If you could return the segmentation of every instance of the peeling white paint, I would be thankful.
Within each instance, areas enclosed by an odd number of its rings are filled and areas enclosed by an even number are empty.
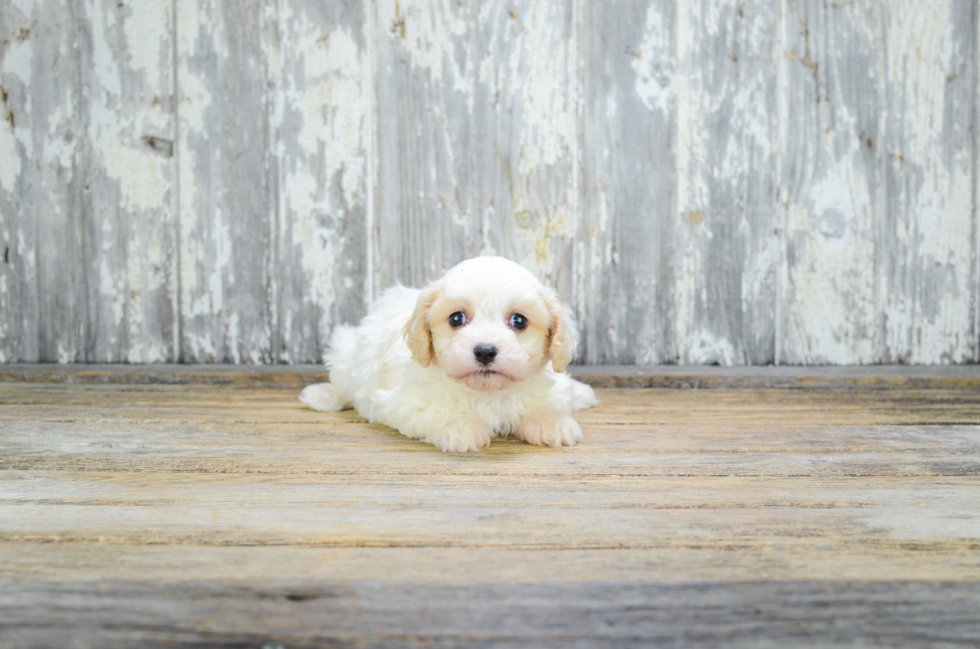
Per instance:
[[[427,71],[433,83],[449,88],[472,98],[472,78],[465,65],[461,67],[456,56],[456,39],[467,36],[469,27],[464,8],[450,0],[381,0],[378,4],[378,14],[381,21],[380,29],[384,37],[398,41],[413,64]]]
[[[972,118],[969,104],[954,105],[955,90],[968,82],[954,77],[958,66],[969,51],[969,40],[976,36],[947,2],[939,2],[928,12],[915,5],[897,4],[885,11],[887,89],[891,92],[890,113],[898,120],[888,141],[888,172],[896,178],[894,192],[887,198],[910,218],[899,220],[897,235],[908,256],[894,255],[903,275],[910,272],[914,282],[905,290],[891,291],[884,307],[887,348],[901,360],[913,363],[960,362],[971,360],[975,343],[967,334],[974,318],[972,299],[977,291],[970,273],[974,222],[971,148],[956,141],[970,137]]]
[[[305,341],[312,337],[325,343],[333,327],[338,286],[346,242],[341,233],[345,219],[351,219],[350,213],[363,209],[366,201],[368,94],[365,88],[365,64],[362,48],[350,27],[338,25],[325,31],[321,20],[312,18],[303,7],[284,7],[280,17],[282,28],[282,90],[275,119],[281,134],[277,147],[281,163],[281,205],[278,237],[291,264],[290,272],[300,272],[303,290],[300,303],[290,300],[284,305],[282,332],[294,332],[296,309],[310,308],[319,315],[316,322],[303,323],[303,340],[287,339],[280,360],[291,361],[290,349],[301,350]]]
[[[339,28],[325,35],[318,30],[316,25],[304,19],[295,18],[289,46],[293,51],[302,52],[304,85],[299,86],[295,78],[287,77],[284,81],[286,88],[284,100],[286,110],[297,111],[303,124],[297,142],[307,156],[325,155],[326,177],[331,183],[336,175],[342,172],[341,182],[345,204],[351,205],[360,200],[366,169],[364,157],[363,127],[366,116],[366,104],[362,86],[363,74],[358,46],[347,29]]]
[[[118,101],[122,93],[119,65],[116,60],[111,47],[118,42],[120,27],[116,20],[116,13],[109,7],[104,6],[99,0],[88,0],[85,6],[87,22],[92,32],[92,39],[94,76],[98,79],[101,91],[109,95],[113,101]],[[135,44],[134,46],[145,47],[150,46],[152,42]]]
[[[102,235],[99,259],[99,283],[102,299],[102,307],[107,308],[112,318],[113,331],[123,323],[125,305],[126,277],[122,274],[117,275],[112,263],[114,259],[113,250],[115,246],[112,224],[110,220],[103,220],[102,225]]]
[[[170,189],[170,180],[166,167],[166,163],[162,162],[159,155],[150,151],[148,147],[137,148],[117,141],[107,146],[100,154],[106,173],[112,178],[119,181],[121,203],[123,207],[134,212],[153,210],[168,206],[167,196]]]
[[[241,355],[240,351],[241,345],[241,323],[240,314],[236,312],[231,312],[228,317],[226,334],[228,339],[227,345],[231,355],[232,363],[236,365],[241,364]]]
[[[873,362],[876,352],[874,289],[874,254],[871,205],[872,200],[860,161],[860,141],[850,137],[854,142],[850,153],[840,157],[837,164],[826,169],[824,177],[815,179],[808,193],[811,202],[806,205],[789,205],[787,233],[791,240],[799,242],[794,246],[795,262],[789,273],[789,300],[786,307],[788,338],[803,343],[803,348],[793,348],[791,362],[839,364]],[[836,237],[821,233],[821,221],[830,215],[847,225]]]
[[[496,5],[482,14],[486,20],[480,27],[479,59],[474,72],[488,105],[476,114],[492,119],[491,133],[499,128],[500,140],[493,139],[486,144],[495,148],[494,155],[487,152],[487,163],[496,166],[503,159],[500,204],[486,204],[480,207],[485,251],[496,249],[487,237],[492,232],[506,231],[505,248],[497,251],[519,260],[545,281],[557,284],[578,227],[580,207],[578,172],[581,159],[578,131],[579,89],[576,76],[577,65],[572,8],[556,3],[523,3],[510,6]],[[496,227],[486,221],[490,213],[496,216]],[[489,196],[500,195],[491,189]]]
[[[5,119],[0,125],[0,186],[7,192],[14,192],[21,172],[21,157],[18,150],[16,137],[14,131]]]
[[[4,46],[1,71],[4,77],[11,76],[15,77],[26,87],[31,87],[33,80],[34,45],[30,38],[20,40],[12,39],[6,42]]]
[[[195,311],[191,315],[209,315],[220,314],[224,307],[224,289],[225,271],[232,259],[232,246],[229,228],[219,207],[214,210],[213,244],[214,258],[208,281],[209,290],[207,296],[209,300],[207,311],[201,310]],[[232,318],[238,314],[231,314]]]
[[[205,85],[204,80],[195,73],[192,73],[185,63],[180,64],[180,120],[185,129],[192,133],[199,133],[206,128],[205,113],[212,103],[212,97],[211,90]]]
[[[672,110],[675,93],[673,82],[675,77],[671,64],[674,58],[671,28],[661,10],[662,6],[656,2],[651,2],[647,10],[643,38],[637,51],[631,51],[632,66],[636,73],[635,92],[648,109],[668,113]],[[676,11],[683,11],[685,5],[681,4]]]
[[[696,334],[691,342],[685,361],[691,364],[730,366],[736,364],[737,358],[734,347],[729,340],[717,337],[705,331],[701,331]]]
[[[172,75],[171,2],[166,1],[125,6],[101,0],[83,2],[84,23],[90,34],[92,68],[83,75],[87,104],[87,130],[83,135],[88,141],[91,213],[102,233],[98,262],[98,291],[95,361],[159,362],[170,360],[171,335],[166,330],[170,322],[161,322],[173,302],[165,291],[171,271],[169,225],[171,217],[172,163],[165,153],[152,149],[146,137],[169,138],[172,128],[170,108]]]
[[[729,364],[743,362],[744,341],[758,334],[747,314],[740,341],[713,309],[746,314],[765,305],[777,280],[781,285],[773,313],[780,360],[798,363],[906,362],[962,362],[976,353],[977,249],[971,132],[975,80],[958,78],[966,56],[975,55],[974,26],[962,27],[953,2],[898,2],[885,5],[781,3],[776,28],[762,1],[711,0],[696,5],[649,2],[628,42],[609,42],[621,60],[609,96],[583,97],[593,86],[579,50],[598,27],[582,20],[586,3],[461,4],[447,0],[367,3],[367,24],[333,25],[318,5],[264,3],[257,65],[233,72],[239,80],[267,84],[273,124],[258,109],[252,138],[271,136],[277,157],[267,159],[280,204],[263,235],[273,251],[252,261],[270,276],[267,295],[240,300],[237,214],[202,209],[255,178],[196,177],[229,161],[229,150],[213,143],[226,91],[210,74],[235,59],[232,10],[194,0],[126,4],[84,0],[80,21],[91,36],[91,69],[83,71],[85,122],[71,84],[41,102],[47,114],[34,116],[37,31],[4,44],[0,80],[16,102],[17,129],[0,120],[0,200],[29,203],[33,191],[47,216],[67,222],[75,206],[47,198],[83,176],[94,180],[92,211],[99,230],[96,240],[100,351],[129,338],[122,357],[133,363],[167,360],[169,344],[154,339],[160,295],[180,285],[177,301],[190,328],[183,340],[189,358],[260,362],[268,352],[252,343],[285,331],[325,341],[340,308],[338,292],[353,290],[350,221],[366,210],[370,236],[376,236],[374,213],[396,194],[407,205],[436,205],[443,216],[419,223],[452,230],[435,253],[410,264],[436,274],[451,256],[478,250],[513,255],[546,280],[572,273],[575,290],[646,292],[670,321],[663,341],[657,324],[635,324],[597,312],[589,324],[607,347],[636,359]],[[649,250],[671,256],[651,263],[649,277],[632,276],[620,237],[635,237],[637,221],[654,215],[623,213],[624,206],[649,205],[616,192],[649,191],[616,140],[632,129],[610,129],[599,150],[583,152],[582,102],[592,117],[612,123],[645,114],[673,128],[673,150],[648,152],[672,160],[675,194],[662,196],[675,209]],[[427,163],[398,170],[397,187],[374,188],[380,155],[371,131],[383,120],[398,118],[405,138],[416,138]],[[2,233],[17,244],[17,271],[0,273],[0,296],[8,299],[37,272],[27,224]],[[721,218],[740,274],[739,305],[713,294]],[[766,218],[738,211],[751,191],[762,191],[770,158],[780,200],[772,231],[760,226]],[[180,197],[171,176],[178,166],[142,138],[172,136],[170,80],[179,78]],[[393,72],[375,69],[379,44],[393,55],[406,103],[374,106],[371,97]],[[154,228],[169,233],[176,203],[181,215],[180,281],[168,281],[174,253]],[[8,0],[8,12],[35,26],[55,4]],[[274,325],[233,310],[249,300],[267,300],[281,321]],[[66,325],[54,348],[59,361],[79,358],[77,332]],[[285,271],[302,296],[280,301],[277,284]],[[768,83],[773,66],[782,77],[774,93],[780,111],[773,125]],[[365,250],[370,298],[376,241],[368,239]],[[289,341],[277,360],[308,361]],[[0,314],[0,340],[22,328]],[[74,63],[80,54],[61,44],[57,59]],[[628,180],[607,185],[613,166]],[[582,228],[580,199],[593,211]],[[473,142],[496,147],[491,154],[473,150]],[[621,271],[628,281],[602,283]],[[179,43],[170,41],[174,14]],[[0,362],[15,358],[2,347]]]
[[[24,17],[32,17],[34,8],[37,4],[37,0],[10,0],[12,6],[19,10]]]
[[[65,137],[66,131],[71,132],[73,120],[70,105],[63,110],[60,106],[48,117],[49,127],[44,149],[44,156],[47,161],[59,167],[75,171],[75,157],[77,151],[73,139]],[[66,93],[65,104],[71,103],[72,99],[71,93]]]
[[[6,114],[7,106],[2,107],[6,110],[0,111],[0,188],[11,193],[15,193],[22,170],[22,159],[29,159],[33,152],[30,140],[30,133],[25,129],[15,129]],[[8,87],[15,80],[28,89],[32,82],[32,64],[34,56],[33,43],[28,39],[7,41],[3,46],[2,66],[0,64],[0,84]],[[23,138],[29,141],[22,154],[18,149],[18,143]],[[22,10],[27,9],[26,15],[30,16],[30,7],[20,6]]]
[[[161,38],[161,28],[170,24],[172,6],[170,1],[155,0],[151,2],[138,2],[127,5],[132,13],[124,18],[123,27],[130,59],[129,64],[132,70],[144,72],[149,80],[156,81],[164,71],[161,67],[162,63],[171,64],[170,47],[160,47],[161,45],[168,46],[170,42],[169,38]]]
[[[577,135],[575,131],[574,104],[570,102],[566,90],[570,82],[567,66],[568,46],[562,15],[563,7],[546,3],[532,3],[521,19],[525,33],[521,40],[521,47],[513,49],[510,60],[510,79],[521,79],[521,105],[519,175],[526,177],[566,158]]]
[[[682,4],[675,12],[674,31],[677,42],[679,73],[676,80],[676,139],[675,150],[676,182],[676,219],[683,234],[684,214],[703,213],[708,207],[706,198],[707,190],[702,175],[694,172],[706,164],[705,132],[697,123],[699,95],[697,89],[701,83],[698,70],[692,66],[695,45],[689,13]],[[679,279],[674,286],[674,335],[677,342],[676,354],[682,360],[688,356],[694,339],[695,304],[697,299],[695,280],[702,265],[697,237],[682,234],[676,248],[673,262]]]

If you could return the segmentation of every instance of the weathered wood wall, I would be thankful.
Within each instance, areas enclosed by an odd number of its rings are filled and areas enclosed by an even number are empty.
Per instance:
[[[318,362],[333,325],[361,317],[371,296],[392,283],[420,284],[462,258],[491,251],[517,259],[557,286],[581,318],[583,362],[756,364],[955,363],[980,361],[978,226],[978,11],[977,0],[905,0],[838,2],[823,0],[509,0],[505,2],[249,0],[0,0],[0,362]]]

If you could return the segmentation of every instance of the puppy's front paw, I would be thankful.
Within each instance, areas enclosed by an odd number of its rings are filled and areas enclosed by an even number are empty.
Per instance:
[[[525,416],[520,422],[516,436],[529,444],[547,446],[558,448],[562,446],[571,446],[584,439],[579,425],[574,419],[568,416],[556,415],[537,414]]]
[[[491,440],[491,431],[481,421],[474,419],[462,419],[449,421],[440,429],[428,437],[427,441],[445,452],[473,452],[489,447]]]

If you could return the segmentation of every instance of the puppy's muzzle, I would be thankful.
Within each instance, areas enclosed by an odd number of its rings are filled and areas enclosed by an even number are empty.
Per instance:
[[[495,346],[487,344],[479,344],[474,349],[474,356],[479,363],[485,366],[489,366],[494,360],[498,352],[497,348]]]

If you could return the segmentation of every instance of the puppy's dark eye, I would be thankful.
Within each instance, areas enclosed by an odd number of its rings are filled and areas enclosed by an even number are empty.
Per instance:
[[[526,317],[520,314],[513,314],[510,319],[510,325],[514,328],[518,330],[523,330],[527,327],[528,323]]]
[[[457,328],[463,326],[466,322],[466,315],[462,312],[454,312],[449,318],[449,322],[452,327]]]

